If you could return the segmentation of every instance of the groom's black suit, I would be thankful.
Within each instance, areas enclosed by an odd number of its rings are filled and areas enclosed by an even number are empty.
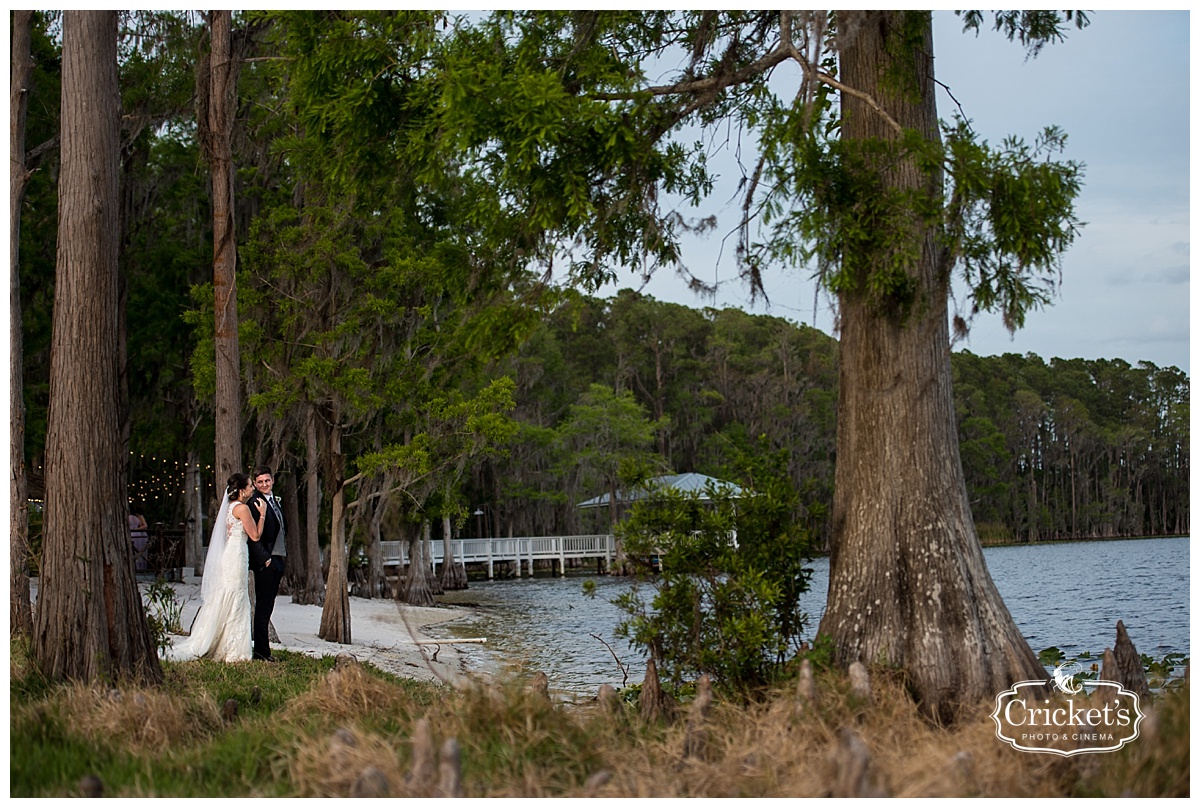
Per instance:
[[[255,523],[265,508],[266,517],[259,541],[248,541],[249,566],[255,577],[255,610],[252,628],[253,659],[270,659],[269,634],[269,625],[280,583],[284,574],[285,558],[274,553],[276,543],[285,527],[281,509],[272,506],[264,495],[257,491],[247,501]]]

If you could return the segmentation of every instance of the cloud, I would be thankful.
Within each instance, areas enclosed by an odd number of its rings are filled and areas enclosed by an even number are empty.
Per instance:
[[[1180,285],[1190,283],[1190,267],[1186,265],[1176,265],[1172,266],[1141,270],[1126,268],[1111,270],[1105,273],[1105,281],[1112,286],[1125,286],[1147,284]]]
[[[1144,273],[1146,282],[1154,282],[1163,283],[1171,285],[1186,284],[1190,281],[1190,267],[1187,265],[1178,265],[1180,266],[1168,267],[1157,270],[1148,271]]]

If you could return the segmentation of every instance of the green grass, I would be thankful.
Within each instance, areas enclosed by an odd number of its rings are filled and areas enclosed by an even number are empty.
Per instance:
[[[281,720],[281,711],[334,668],[334,662],[276,650],[280,664],[242,663],[226,664],[203,660],[180,664],[164,663],[165,679],[160,693],[185,708],[181,722],[167,718],[161,723],[172,724],[170,741],[148,747],[130,739],[131,725],[144,718],[136,709],[114,709],[115,715],[90,726],[79,720],[79,701],[94,714],[114,704],[111,691],[118,690],[122,702],[128,702],[139,689],[51,685],[30,668],[22,665],[23,651],[14,646],[10,696],[11,721],[10,794],[22,797],[77,795],[80,778],[94,774],[106,785],[106,795],[234,796],[286,796],[296,791],[280,753],[327,727],[321,716]],[[436,687],[396,678],[372,668],[367,673],[428,703],[437,698]],[[364,715],[364,725],[375,730],[396,732],[397,720],[386,715]],[[237,717],[229,723],[220,719],[220,709],[229,698],[237,701]],[[73,695],[75,710],[66,702]]]

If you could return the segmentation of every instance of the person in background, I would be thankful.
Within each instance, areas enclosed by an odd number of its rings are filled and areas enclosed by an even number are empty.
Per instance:
[[[129,507],[128,523],[130,531],[131,539],[135,554],[135,571],[144,572],[148,570],[147,548],[148,542],[148,526],[141,507],[138,503],[131,501]]]

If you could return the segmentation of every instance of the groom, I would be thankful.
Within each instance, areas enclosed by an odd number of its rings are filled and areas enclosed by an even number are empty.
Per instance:
[[[268,641],[269,625],[280,583],[283,577],[286,558],[285,536],[286,527],[279,501],[272,495],[273,475],[268,466],[258,466],[253,471],[253,482],[256,490],[247,503],[256,522],[265,509],[266,517],[260,541],[248,541],[249,565],[255,580],[255,611],[252,629],[253,659],[273,662]]]

